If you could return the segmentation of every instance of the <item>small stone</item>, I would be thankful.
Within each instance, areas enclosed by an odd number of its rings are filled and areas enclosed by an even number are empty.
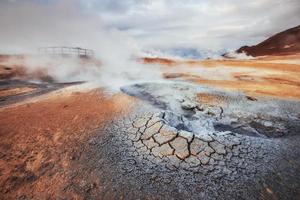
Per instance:
[[[162,126],[163,125],[159,122],[160,123],[156,123],[152,126],[146,129],[142,136],[141,135],[141,139],[148,139],[154,135],[154,134],[158,133],[158,132]]]
[[[186,131],[182,130],[179,131],[179,136],[184,137],[186,139],[187,139],[188,142],[191,142],[194,136],[195,135],[191,132]]]
[[[178,137],[170,143],[173,148],[175,149],[175,153],[180,159],[184,159],[189,156],[189,153],[187,140],[181,137]]]
[[[246,96],[247,100],[253,101],[257,101],[258,100],[254,97],[248,96]]]
[[[197,138],[196,137],[190,145],[190,150],[192,155],[196,155],[200,152],[205,150],[206,147],[208,147],[208,143],[201,140]]]
[[[194,110],[192,109],[196,108],[197,105],[194,103],[190,101],[186,101],[188,100],[185,101],[181,103],[181,108],[185,110]]]
[[[195,156],[192,155],[190,156],[189,157],[185,159],[185,163],[186,162],[192,167],[196,167],[200,165],[200,160]]]
[[[155,142],[156,140],[160,145],[172,140],[176,137],[177,133],[177,129],[174,128],[166,125],[163,125],[158,134],[154,135]]]

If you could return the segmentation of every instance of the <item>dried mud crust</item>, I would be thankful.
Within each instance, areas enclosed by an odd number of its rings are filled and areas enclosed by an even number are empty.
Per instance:
[[[87,152],[86,167],[100,170],[105,185],[109,185],[114,187],[106,187],[101,193],[103,199],[182,199],[258,199],[262,198],[277,199],[295,199],[299,192],[300,183],[295,176],[299,164],[294,151],[299,137],[292,139],[292,143],[286,138],[280,139],[251,137],[230,132],[219,132],[204,134],[195,134],[168,125],[165,119],[164,112],[151,112],[137,114],[115,121],[104,130],[107,134],[101,139],[97,137],[90,139]]]
[[[201,135],[196,135],[191,132],[177,129],[168,125],[164,118],[166,115],[165,111],[160,113],[136,119],[128,130],[128,135],[123,136],[132,141],[132,145],[138,154],[146,154],[150,160],[159,162],[165,165],[168,169],[173,170],[180,168],[187,170],[197,170],[199,167],[206,170],[212,170],[212,166],[221,165],[225,165],[225,162],[230,160],[233,156],[239,154],[239,150],[238,146],[242,143],[239,137],[229,132],[214,134],[206,133]]]

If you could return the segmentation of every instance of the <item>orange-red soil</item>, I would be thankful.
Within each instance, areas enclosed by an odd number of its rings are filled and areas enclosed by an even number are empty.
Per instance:
[[[129,111],[134,99],[121,94],[117,94],[107,98],[101,91],[95,91],[85,93],[78,92],[67,96],[55,96],[34,102],[29,102],[22,105],[11,106],[0,109],[0,196],[9,199],[16,199],[25,194],[29,198],[33,196],[38,199],[55,199],[60,198],[77,199],[81,198],[71,191],[64,188],[72,182],[78,182],[75,184],[80,184],[81,179],[78,177],[71,177],[80,171],[80,167],[74,164],[74,160],[81,155],[76,155],[77,149],[83,145],[94,132],[112,120],[114,116],[119,116]],[[97,178],[93,177],[91,172],[82,172],[81,175],[87,176],[86,180],[92,179],[93,187],[100,188],[99,183]]]
[[[151,60],[155,63],[165,66],[164,71],[164,77],[168,79],[177,78],[181,78],[202,85],[209,85],[214,87],[245,92],[245,93],[250,95],[271,96],[281,98],[296,99],[300,99],[300,63],[297,62],[300,60],[300,55],[294,55],[288,57],[272,56],[250,60],[215,60],[193,61],[178,61],[177,64],[172,64],[172,68],[167,68],[171,65],[162,63],[158,60]],[[294,62],[293,64],[285,63],[286,59]],[[213,76],[217,72],[223,75],[217,77]],[[202,71],[198,72],[194,69],[201,69]],[[182,70],[177,72],[176,67]]]
[[[197,94],[198,101],[202,104],[210,105],[215,106],[222,106],[222,107],[226,105],[228,103],[224,97],[217,95],[210,94],[206,93],[201,93]]]

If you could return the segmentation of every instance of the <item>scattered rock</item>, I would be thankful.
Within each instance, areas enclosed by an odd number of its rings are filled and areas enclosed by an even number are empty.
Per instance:
[[[246,96],[247,100],[253,101],[257,101],[258,100],[254,97],[248,96]]]
[[[186,100],[185,101],[181,103],[181,108],[185,110],[191,110],[195,109],[197,105],[194,103],[190,101]]]

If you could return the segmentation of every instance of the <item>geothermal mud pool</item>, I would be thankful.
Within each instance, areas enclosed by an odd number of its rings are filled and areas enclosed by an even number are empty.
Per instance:
[[[121,91],[144,100],[131,114],[108,125],[105,130],[106,137],[95,137],[90,139],[86,162],[90,168],[101,168],[106,177],[114,177],[107,181],[114,187],[106,190],[114,192],[115,198],[134,199],[138,198],[157,199],[177,199],[181,198],[198,199],[296,199],[299,194],[300,180],[295,174],[299,174],[299,119],[300,108],[298,101],[277,100],[265,97],[254,99],[241,94],[218,91],[213,89],[179,83],[147,83],[123,87]],[[201,92],[226,97],[228,105],[208,105],[196,100],[196,94]]]

